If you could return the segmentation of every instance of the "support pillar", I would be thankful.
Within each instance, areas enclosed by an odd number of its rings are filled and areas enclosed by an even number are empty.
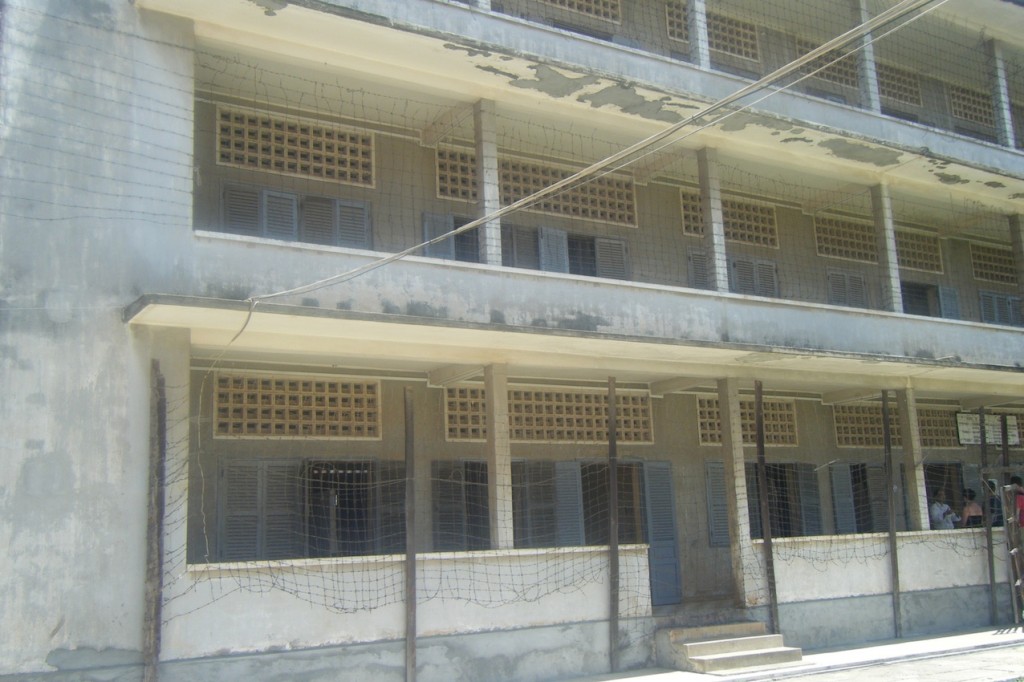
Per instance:
[[[1018,295],[1024,297],[1024,215],[1020,214],[1015,214],[1008,217],[1010,236],[1011,240],[1013,257],[1016,270],[1018,289]],[[1024,310],[1019,311],[1024,319]]]
[[[498,162],[495,103],[491,100],[478,100],[474,106],[474,116],[478,213],[478,218],[492,214],[500,209],[500,182]],[[494,219],[477,228],[480,262],[492,265],[502,265],[500,219]]]
[[[484,370],[485,389],[487,398],[487,431],[488,495],[490,516],[491,549],[508,549],[514,547],[511,458],[508,417],[508,390],[507,367],[503,365],[488,365]]]
[[[881,184],[871,187],[871,194],[874,224],[881,245],[880,264],[884,270],[881,274],[883,307],[887,311],[900,313],[904,312],[903,307],[894,221],[891,198],[888,186]]]
[[[1016,147],[1016,137],[1013,123],[1011,101],[1005,61],[1001,44],[993,39],[989,39],[985,44],[989,65],[989,72],[991,76],[990,89],[992,96],[997,142],[1012,149]]]
[[[861,102],[863,108],[876,113],[881,113],[881,103],[877,75],[873,40],[871,34],[866,34],[857,40],[857,51],[860,56],[858,63],[858,78]],[[871,19],[871,13],[867,6],[866,0],[851,0],[851,6],[854,26],[858,26],[867,22]]]
[[[914,389],[907,388],[895,391],[899,417],[899,427],[902,443],[902,452],[899,458],[894,457],[894,466],[902,463],[906,480],[905,496],[910,526],[907,530],[928,530],[930,526],[927,494],[925,483],[923,455]]]
[[[727,257],[718,163],[717,150],[709,148],[703,148],[697,152],[702,213],[704,220],[704,242],[711,271],[711,279],[715,292],[729,292],[728,262]]]
[[[760,581],[747,572],[762,564],[755,554],[750,532],[742,428],[739,389],[739,382],[735,379],[720,379],[718,383],[718,394],[719,410],[722,432],[722,448],[725,466],[725,478],[733,579],[738,606],[743,607],[759,605],[765,592],[761,588]]]
[[[691,62],[702,70],[710,70],[711,66],[707,24],[707,17],[706,0],[688,0],[687,4],[688,16],[688,31]]]

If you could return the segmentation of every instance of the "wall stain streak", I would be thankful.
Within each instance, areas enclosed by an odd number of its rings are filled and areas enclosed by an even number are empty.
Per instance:
[[[837,157],[870,164],[881,167],[893,166],[900,162],[901,153],[895,150],[878,148],[837,138],[818,142],[819,146],[827,149]]]

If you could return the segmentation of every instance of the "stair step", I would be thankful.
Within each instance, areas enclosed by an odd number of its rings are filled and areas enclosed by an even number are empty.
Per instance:
[[[679,644],[688,658],[721,654],[736,653],[758,650],[774,649],[784,647],[783,636],[778,634],[766,634],[746,637],[739,637],[693,642],[683,642]]]
[[[696,672],[706,673],[759,666],[765,666],[796,662],[802,660],[802,652],[800,648],[782,646],[752,651],[747,651],[696,656],[688,659]]]
[[[669,638],[673,644],[719,639],[764,635],[766,631],[764,624],[758,621],[740,621],[737,622],[686,627],[678,627],[669,629]]]

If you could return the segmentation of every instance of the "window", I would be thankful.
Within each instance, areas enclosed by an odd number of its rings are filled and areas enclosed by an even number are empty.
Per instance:
[[[773,261],[761,259],[753,259],[735,258],[731,260],[730,275],[730,283],[731,291],[735,293],[771,297],[779,296],[776,267]]]
[[[688,259],[688,285],[693,288],[708,290],[714,289],[715,283],[711,260],[704,249],[690,248],[687,253]]]
[[[218,517],[215,557],[220,561],[239,561],[373,555],[405,551],[405,483],[403,462],[382,461],[304,460],[292,458],[270,459],[231,456],[221,459],[217,483]]]
[[[790,537],[822,534],[820,499],[817,476],[812,464],[780,463],[765,464],[765,473],[767,482],[769,517],[773,537]],[[763,537],[763,529],[761,521],[760,498],[761,493],[757,476],[757,463],[748,462],[745,467],[751,535],[754,539]]]
[[[221,230],[230,233],[317,244],[362,248],[372,248],[368,207],[363,203],[317,196],[307,196],[265,188],[229,185],[222,192],[222,217]]]
[[[467,461],[433,461],[432,469],[433,550],[438,551],[464,551],[490,548],[490,530],[487,465],[484,461],[471,460]]]
[[[838,271],[828,271],[827,276],[828,303],[833,305],[863,308],[869,308],[867,282],[863,275]]]
[[[429,245],[424,248],[424,255],[429,257],[466,262],[480,262],[478,227]],[[472,219],[439,214],[424,213],[424,241],[430,241],[469,223]]]
[[[955,288],[910,282],[901,282],[901,293],[904,313],[908,314],[955,319],[960,319],[958,294]]]
[[[981,317],[981,321],[986,323],[1016,326],[1022,326],[1021,297],[989,291],[979,291]]]
[[[629,279],[628,251],[626,242],[620,239],[571,234],[557,228],[543,227],[539,228],[503,227],[502,234],[503,264],[507,266],[536,269],[552,272],[562,272],[585,276],[619,279]]]
[[[855,464],[836,463],[829,466],[831,481],[835,530],[836,534],[880,532],[889,531],[888,478],[884,465],[855,463]]]

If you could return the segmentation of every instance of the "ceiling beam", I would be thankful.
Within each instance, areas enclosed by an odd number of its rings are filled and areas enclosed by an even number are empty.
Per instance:
[[[686,391],[695,388],[709,384],[708,378],[678,377],[654,382],[649,385],[650,391],[652,397],[662,397],[666,394]],[[712,379],[711,383],[715,383]]]
[[[853,402],[858,402],[878,398],[881,396],[881,389],[865,388],[855,388],[830,392],[821,394],[821,402],[825,405],[835,405]]]
[[[1009,396],[981,396],[983,397],[968,398],[959,400],[962,411],[975,411],[983,407],[987,408],[1000,406],[1018,402],[1024,401],[1024,396],[1011,397]]]
[[[436,147],[441,140],[451,135],[462,123],[465,119],[474,115],[474,105],[470,104],[448,109],[422,130],[420,132],[420,144],[425,147]]]
[[[474,378],[483,374],[484,368],[482,365],[449,365],[433,370],[428,373],[428,385],[435,387],[444,387]]]

